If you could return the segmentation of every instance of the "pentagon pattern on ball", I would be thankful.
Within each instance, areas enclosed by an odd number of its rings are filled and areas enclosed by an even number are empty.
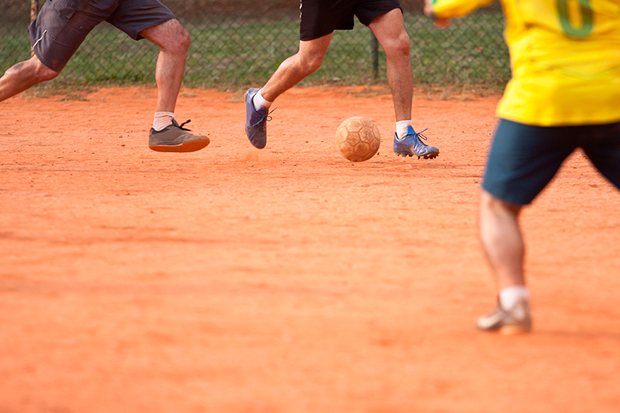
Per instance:
[[[378,129],[372,120],[361,117],[352,117],[341,123],[336,132],[335,142],[343,157],[353,162],[360,162],[365,161],[373,157],[378,151],[380,144],[380,134]]]

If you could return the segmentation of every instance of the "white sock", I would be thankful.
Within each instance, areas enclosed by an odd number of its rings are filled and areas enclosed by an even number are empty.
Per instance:
[[[402,120],[404,121],[400,121],[396,122],[396,132],[399,140],[400,139],[401,139],[406,135],[408,126],[409,126],[413,125],[411,120]]]
[[[268,110],[272,104],[274,102],[267,101],[262,95],[261,90],[260,90],[254,95],[253,100],[253,102],[254,106],[257,110],[261,108]]]
[[[153,124],[153,129],[156,131],[160,131],[172,124],[172,120],[174,119],[174,113],[170,112],[155,112]]]
[[[499,298],[501,306],[506,310],[512,309],[517,302],[522,299],[529,301],[530,295],[528,288],[525,286],[514,286],[501,289],[499,293]]]

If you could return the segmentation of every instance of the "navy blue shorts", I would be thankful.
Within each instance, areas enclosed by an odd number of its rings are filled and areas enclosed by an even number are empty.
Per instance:
[[[531,203],[534,199],[554,177],[564,161],[576,148],[581,148],[599,172],[620,190],[620,123],[596,125],[550,127],[531,126],[502,119],[497,126],[488,159],[482,187],[493,196],[506,202],[517,205],[526,205]]]
[[[390,11],[397,8],[402,10],[398,0],[301,0],[300,8],[301,12],[300,33],[300,40],[307,41],[319,38],[332,33],[336,30],[351,30],[354,26],[354,16],[357,16],[361,23],[367,26],[377,17]]]
[[[41,9],[36,19],[30,25],[29,30],[31,45],[36,55],[45,66],[57,72],[61,71],[94,27],[105,20],[137,40],[141,38],[139,32],[145,29],[175,18],[174,14],[158,0],[47,0]]]

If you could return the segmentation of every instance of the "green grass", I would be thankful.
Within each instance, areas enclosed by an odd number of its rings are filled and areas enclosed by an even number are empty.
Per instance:
[[[503,19],[501,12],[476,13],[465,19],[454,21],[452,27],[437,31],[426,16],[406,15],[406,26],[411,39],[411,56],[413,72],[417,86],[501,89],[509,79],[510,73],[508,53],[502,39]],[[215,24],[184,22],[191,35],[192,41],[186,67],[185,86],[234,89],[263,84],[283,60],[297,52],[299,31],[298,19],[286,19],[275,22],[265,23],[219,22]],[[102,24],[92,32],[58,79],[61,84],[135,84],[154,83],[154,72],[158,48],[146,40],[135,42],[108,24]],[[326,84],[352,85],[357,84],[386,84],[385,57],[380,47],[377,73],[373,69],[370,31],[358,22],[354,31],[336,31],[322,68],[302,82],[307,85]],[[4,71],[13,64],[30,56],[27,33],[23,27],[11,31],[4,24],[0,56],[0,71]]]

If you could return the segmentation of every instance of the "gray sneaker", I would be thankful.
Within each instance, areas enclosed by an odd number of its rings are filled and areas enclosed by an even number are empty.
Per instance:
[[[477,328],[482,331],[497,332],[508,335],[531,332],[532,327],[531,310],[528,300],[519,300],[511,310],[505,310],[499,303],[494,311],[479,318],[477,324]]]
[[[173,118],[172,124],[160,131],[156,131],[151,128],[149,138],[149,148],[155,151],[162,152],[190,152],[197,151],[207,146],[211,142],[207,136],[195,135],[188,133],[189,129],[182,127],[191,121],[189,120],[179,125]]]

